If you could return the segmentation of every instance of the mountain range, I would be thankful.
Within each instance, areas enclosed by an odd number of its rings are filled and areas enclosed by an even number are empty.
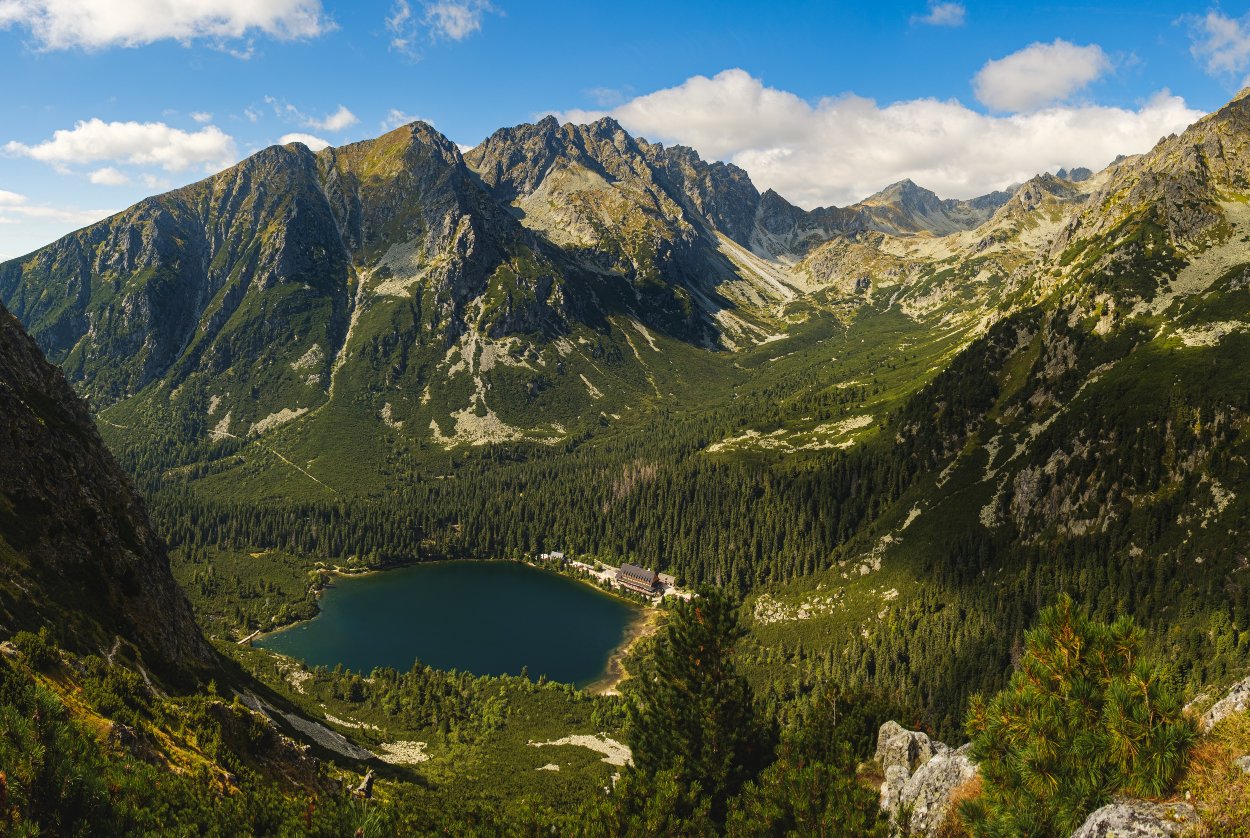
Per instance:
[[[802,211],[771,191],[761,194],[737,166],[704,163],[692,150],[637,141],[609,118],[584,127],[547,120],[497,132],[467,155],[428,126],[417,122],[373,140],[313,154],[300,144],[270,148],[207,180],[151,199],[0,268],[0,296],[98,410],[150,401],[170,402],[202,440],[261,434],[340,402],[372,400],[375,423],[444,443],[563,439],[602,400],[617,407],[652,390],[654,334],[704,350],[731,350],[777,339],[811,290],[829,285],[821,246],[875,233],[892,237],[971,230],[1010,199],[1005,192],[966,202],[945,201],[905,180],[852,207]],[[542,423],[538,414],[558,414],[558,421]]]
[[[360,143],[313,153],[300,144],[269,148],[206,180],[157,196],[0,268],[0,297],[91,406],[102,434],[147,497],[176,554],[220,545],[368,565],[429,557],[525,554],[554,549],[638,560],[698,582],[719,582],[744,594],[758,643],[790,650],[817,645],[845,678],[923,695],[917,702],[950,725],[971,691],[999,684],[1015,641],[1047,595],[1072,590],[1109,611],[1122,607],[1158,628],[1194,683],[1232,666],[1248,603],[1243,542],[1248,517],[1246,340],[1250,340],[1250,99],[1243,96],[1144,154],[1120,159],[1101,172],[1059,171],[971,201],[946,201],[906,180],[852,206],[804,210],[754,186],[745,170],[631,136],[612,120],[565,126],[552,119],[501,130],[467,153],[421,122]],[[953,637],[950,669],[917,664],[936,659],[922,637]],[[895,633],[892,619],[919,629]]]

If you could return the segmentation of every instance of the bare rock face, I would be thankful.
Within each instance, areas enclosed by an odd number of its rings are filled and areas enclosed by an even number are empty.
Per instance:
[[[887,812],[894,813],[899,811],[901,803],[903,789],[909,777],[908,769],[904,765],[894,764],[884,768],[885,779],[881,787],[880,796],[880,807]]]
[[[1091,813],[1084,823],[1074,832],[1071,838],[1167,838],[1181,834],[1186,830],[1197,826],[1201,822],[1194,808],[1186,803],[1156,804],[1138,800],[1124,800],[1107,805]]]
[[[889,814],[895,834],[930,835],[937,833],[949,810],[952,791],[977,777],[977,768],[968,756],[969,744],[953,750],[941,742],[934,742],[925,733],[907,730],[890,720],[880,728],[875,758],[882,766],[885,777],[881,790],[881,807]],[[907,819],[905,824],[901,822],[905,812]]]
[[[139,497],[102,442],[81,400],[74,394],[59,371],[49,365],[13,316],[0,306],[0,483],[0,635],[48,626],[61,646],[85,653],[135,655],[146,668],[172,684],[190,683],[202,672],[216,665],[216,656],[196,625],[187,599],[171,575],[165,545],[153,531]]]
[[[1202,716],[1201,725],[1203,731],[1208,731],[1223,719],[1235,713],[1250,711],[1250,677],[1232,687],[1228,694]]]
[[[954,790],[976,778],[978,769],[968,756],[970,745],[965,745],[958,749],[944,748],[917,769],[904,786],[900,795],[901,811],[910,811],[908,835],[933,835],[941,825],[949,810],[951,795]]]

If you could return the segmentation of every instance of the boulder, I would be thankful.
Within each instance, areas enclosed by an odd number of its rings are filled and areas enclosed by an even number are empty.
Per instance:
[[[1200,820],[1193,806],[1185,803],[1159,804],[1136,800],[1120,800],[1094,811],[1078,829],[1072,834],[1071,838],[1169,838],[1180,834],[1199,825]]]
[[[910,811],[908,835],[933,835],[941,825],[950,807],[952,792],[977,777],[977,767],[968,756],[970,744],[955,750],[945,748],[919,767],[903,786],[900,796],[900,811]]]
[[[874,758],[882,766],[883,770],[895,765],[904,766],[909,774],[915,771],[917,767],[931,758],[936,752],[933,742],[922,732],[907,730],[894,721],[887,721],[879,730],[878,742]]]
[[[880,806],[890,816],[894,834],[931,835],[937,831],[949,810],[951,792],[978,776],[976,766],[968,756],[970,745],[953,750],[943,743],[930,740],[926,734],[907,730],[891,720],[880,728],[875,758],[881,765],[884,777],[880,792]],[[905,824],[899,822],[904,812],[909,813]]]
[[[1201,719],[1201,727],[1204,732],[1209,730],[1220,721],[1232,714],[1250,709],[1250,677],[1232,687],[1228,694],[1208,710]]]

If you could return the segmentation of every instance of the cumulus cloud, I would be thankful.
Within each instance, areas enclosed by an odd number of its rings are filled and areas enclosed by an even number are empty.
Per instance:
[[[328,147],[330,143],[323,139],[314,135],[306,133],[289,133],[282,136],[278,142],[281,145],[297,142],[305,145],[311,150],[316,152]]]
[[[314,118],[306,118],[302,121],[306,127],[317,130],[339,132],[357,123],[358,119],[348,108],[340,104],[338,110],[320,119]]]
[[[396,0],[386,20],[386,25],[391,35],[391,48],[417,57],[417,45],[423,33],[429,38],[461,41],[481,29],[486,15],[500,12],[487,0],[428,0],[422,3],[423,12],[419,17],[413,10],[409,0]]]
[[[966,9],[963,4],[955,2],[930,2],[927,14],[912,16],[911,23],[916,24],[955,27],[963,26],[966,20]]]
[[[172,182],[167,178],[159,177],[149,173],[145,173],[139,176],[141,181],[148,189],[157,190],[166,190],[172,187]]]
[[[90,50],[119,46],[134,47],[168,39],[189,43],[200,38],[222,42],[258,33],[285,40],[315,37],[333,28],[333,24],[325,15],[319,0],[126,0],[0,0],[0,28],[23,27],[29,30],[40,47],[49,50],[80,48]]]
[[[1191,53],[1204,67],[1207,72],[1213,75],[1234,75],[1243,73],[1250,65],[1250,16],[1238,20],[1229,17],[1213,9],[1204,16],[1189,18],[1191,30]]]
[[[130,183],[130,178],[123,172],[113,167],[103,167],[92,172],[87,176],[90,182],[97,185],[116,186],[124,185]]]
[[[191,112],[191,117],[196,123],[203,124],[211,122],[213,118],[213,114],[208,112]]]
[[[1009,112],[1030,111],[1065,100],[1097,79],[1112,67],[1111,61],[1098,45],[1078,46],[1059,39],[1050,44],[1036,43],[1003,58],[987,62],[972,80],[977,99],[993,110]]]
[[[173,128],[162,122],[107,122],[94,118],[76,123],[74,128],[55,131],[52,138],[34,146],[11,140],[2,149],[9,155],[28,157],[49,164],[61,171],[68,171],[71,166],[110,161],[142,166],[157,166],[171,172],[185,170],[199,164],[210,170],[225,167],[238,159],[234,139],[213,125],[193,132]]]
[[[972,197],[1027,179],[1040,172],[1075,166],[1104,167],[1118,155],[1146,151],[1161,137],[1184,128],[1203,114],[1163,91],[1135,110],[1088,105],[1054,107],[1030,113],[1005,116],[986,115],[952,100],[919,99],[883,105],[854,95],[830,97],[811,104],[792,93],[767,86],[743,70],[733,68],[710,78],[696,75],[680,85],[635,98],[609,112],[573,111],[559,115],[569,121],[586,122],[611,114],[630,132],[654,140],[690,145],[707,158],[734,162],[748,171],[759,188],[773,188],[788,199],[806,207],[852,203],[899,179],[909,178],[947,197]]]
[[[306,128],[321,131],[341,131],[355,124],[359,121],[355,114],[341,103],[336,111],[321,118],[309,115],[291,103],[279,100],[271,96],[267,96],[264,101],[272,107],[275,115],[280,119],[290,122],[296,122]],[[257,121],[259,113],[253,119],[252,114],[247,114],[253,123]]]

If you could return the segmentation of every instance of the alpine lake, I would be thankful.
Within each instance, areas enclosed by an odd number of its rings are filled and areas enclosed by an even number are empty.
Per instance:
[[[317,617],[258,639],[256,645],[303,661],[310,666],[342,667],[366,674],[381,666],[407,672],[416,660],[439,669],[467,671],[477,675],[519,674],[524,667],[531,679],[544,675],[549,679],[585,687],[604,678],[612,654],[624,644],[642,614],[641,609],[564,575],[509,561],[437,561],[355,577],[339,577],[322,595]]]

